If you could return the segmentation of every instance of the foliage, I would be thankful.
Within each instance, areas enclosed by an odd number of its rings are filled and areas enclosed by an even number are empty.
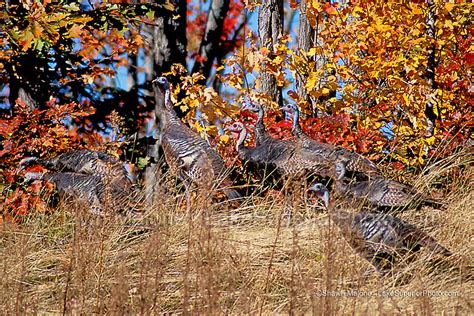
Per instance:
[[[80,139],[74,130],[70,130],[63,124],[64,120],[74,120],[91,114],[84,111],[75,103],[59,105],[52,100],[47,104],[47,108],[42,110],[36,109],[31,110],[28,106],[19,100],[16,105],[16,115],[9,119],[0,119],[0,136],[2,147],[0,154],[2,165],[0,169],[0,179],[1,189],[0,202],[5,216],[11,210],[14,215],[25,215],[29,209],[45,210],[46,206],[38,196],[42,187],[39,183],[25,188],[21,184],[21,178],[17,171],[18,164],[22,158],[33,155],[39,157],[55,155],[71,149],[77,148],[80,144]],[[45,187],[50,191],[51,187]]]
[[[319,98],[336,89],[343,99],[329,98],[328,106],[335,110],[353,114],[358,126],[375,132],[389,123],[393,123],[392,133],[396,136],[391,140],[387,139],[385,149],[389,150],[392,157],[404,163],[412,165],[423,164],[430,150],[437,148],[446,139],[452,140],[455,135],[461,136],[459,140],[465,140],[471,136],[469,130],[472,125],[472,93],[468,92],[473,61],[471,52],[473,31],[469,5],[456,5],[449,3],[439,2],[431,6],[425,3],[379,3],[353,2],[342,9],[336,6],[324,6],[313,2],[308,9],[309,22],[314,27],[318,26],[318,44],[302,57],[293,56],[289,66],[299,75],[307,73],[306,88],[312,97]],[[315,60],[325,60],[316,67]],[[429,125],[435,120],[434,129]],[[430,27],[431,14],[434,21]],[[301,58],[310,61],[303,63]]]
[[[61,103],[77,102],[96,108],[95,115],[89,118],[95,129],[107,129],[107,117],[114,108],[124,117],[134,117],[129,120],[130,126],[137,130],[141,121],[136,119],[144,109],[139,107],[139,100],[132,103],[130,95],[135,95],[136,91],[129,92],[114,88],[110,78],[115,76],[118,67],[129,65],[129,55],[134,54],[144,45],[140,26],[144,23],[151,23],[155,9],[172,6],[166,2],[160,5],[147,5],[119,3],[111,5],[105,2],[97,2],[79,5],[77,1],[13,1],[0,15],[0,23],[2,47],[0,51],[0,77],[3,82],[8,82],[11,95],[20,86],[24,87],[34,98],[38,107],[43,107],[52,95]],[[10,104],[14,105],[15,99],[10,99]],[[114,103],[119,106],[110,106]]]
[[[198,54],[208,15],[201,2],[187,2],[186,49],[189,65],[179,64],[165,70],[138,65],[138,55],[153,61],[156,48],[146,40],[159,17],[170,17],[170,23],[180,18],[174,11],[181,1],[111,1],[75,2],[77,1],[11,1],[0,14],[0,81],[9,85],[11,98],[21,85],[33,96],[38,108],[33,111],[27,100],[18,101],[9,113],[3,113],[1,131],[3,169],[1,178],[4,188],[3,198],[22,189],[14,172],[19,159],[30,154],[49,155],[82,145],[94,148],[108,148],[114,153],[120,153],[123,145],[117,142],[134,133],[141,132],[156,99],[148,92],[150,79],[155,75],[167,75],[173,84],[172,97],[178,112],[189,125],[223,153],[229,165],[235,163],[234,143],[221,130],[228,119],[240,119],[252,126],[255,116],[240,113],[240,107],[245,98],[263,104],[267,111],[265,122],[271,135],[278,138],[291,138],[290,123],[262,88],[262,71],[274,76],[287,101],[297,103],[302,111],[301,125],[304,131],[317,140],[346,147],[377,161],[388,159],[401,169],[405,166],[423,167],[429,157],[443,158],[472,137],[472,66],[474,59],[472,48],[473,28],[469,5],[439,2],[381,3],[353,1],[343,7],[336,3],[309,1],[302,18],[307,18],[313,30],[316,41],[308,51],[297,50],[290,34],[282,34],[272,48],[265,47],[248,27],[242,13],[258,10],[258,2],[230,0],[210,78],[186,71],[197,61],[203,61]],[[115,86],[112,81],[119,67],[127,68],[131,88],[127,91]],[[296,91],[296,81],[305,88],[309,98],[302,98]],[[299,10],[298,1],[290,1],[290,10]],[[139,79],[143,73],[147,79]]]
[[[249,94],[252,99],[276,110],[276,105],[253,90],[248,93],[244,87],[242,77],[246,76],[257,91],[260,87],[260,72],[264,69],[275,77],[279,86],[283,88],[293,84],[288,75],[303,82],[311,100],[301,99],[295,91],[289,90],[288,97],[299,105],[307,119],[302,120],[303,129],[315,138],[341,145],[376,158],[381,158],[382,153],[389,153],[390,158],[408,165],[419,166],[424,164],[426,157],[446,155],[449,150],[439,155],[439,147],[451,150],[471,137],[472,119],[472,82],[472,41],[473,31],[469,5],[456,5],[440,2],[431,7],[423,3],[378,3],[352,2],[344,7],[329,3],[323,4],[312,1],[307,9],[306,14],[318,40],[309,51],[298,51],[291,47],[292,43],[288,36],[282,36],[271,52],[258,44],[251,33],[248,37],[248,45],[227,61],[227,65],[231,70],[220,78],[231,87],[237,89],[240,95]],[[434,30],[430,32],[428,23],[429,13],[434,15]],[[433,66],[434,75],[430,75],[430,66]],[[293,9],[297,8],[296,2],[292,2]]]

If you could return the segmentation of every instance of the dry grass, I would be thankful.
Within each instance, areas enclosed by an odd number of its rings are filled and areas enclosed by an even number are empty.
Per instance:
[[[426,208],[401,214],[403,218],[422,227],[455,254],[448,259],[440,261],[427,251],[422,251],[413,262],[399,265],[393,274],[381,280],[375,275],[364,277],[368,264],[348,246],[321,207],[301,204],[296,208],[293,226],[288,227],[282,218],[283,210],[282,200],[274,197],[250,197],[237,209],[221,204],[194,207],[190,212],[186,212],[182,195],[164,195],[159,197],[159,204],[142,215],[95,217],[77,207],[69,210],[61,210],[49,215],[34,215],[20,227],[2,226],[0,253],[2,263],[0,309],[7,314],[15,313],[120,314],[180,312],[207,313],[318,313],[327,312],[332,314],[393,313],[427,314],[456,313],[473,313],[472,245],[473,211],[473,180],[471,155],[467,153],[452,157],[434,167],[415,182],[421,189],[449,176],[448,189],[444,192],[449,208],[443,211]],[[467,164],[463,171],[458,166]]]

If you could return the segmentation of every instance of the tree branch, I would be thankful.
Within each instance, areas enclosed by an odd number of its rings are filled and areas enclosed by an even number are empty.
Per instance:
[[[199,53],[200,60],[197,60],[194,65],[192,72],[201,72],[206,79],[209,77],[214,60],[218,54],[219,48],[219,44],[225,18],[229,9],[229,4],[230,0],[213,0],[210,6],[207,17],[203,38],[200,46]]]

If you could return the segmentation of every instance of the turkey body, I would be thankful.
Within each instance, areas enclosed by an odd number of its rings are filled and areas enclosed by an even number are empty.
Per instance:
[[[292,132],[299,146],[302,157],[308,160],[308,163],[314,165],[313,169],[315,173],[320,173],[324,176],[330,176],[332,173],[332,167],[334,163],[342,158],[348,159],[346,165],[347,171],[362,175],[367,178],[373,177],[381,174],[380,173],[376,165],[366,158],[358,154],[344,148],[325,143],[320,142],[313,139],[304,133],[299,123],[299,117],[300,113],[298,107],[293,104],[289,104],[281,109],[292,116],[293,123]]]
[[[431,199],[416,190],[412,187],[397,181],[385,179],[380,176],[363,181],[346,184],[344,178],[346,171],[347,160],[337,162],[335,166],[336,172],[336,181],[334,189],[341,196],[348,200],[353,199],[368,202],[373,206],[384,208],[395,208],[399,209],[408,207],[412,205],[416,206],[426,204],[437,207],[441,207],[442,203]]]
[[[340,229],[343,236],[355,251],[361,255],[368,261],[383,275],[386,268],[384,264],[388,260],[390,264],[398,257],[402,257],[408,253],[420,250],[422,246],[425,247],[438,254],[445,256],[450,256],[451,252],[441,245],[434,239],[413,225],[393,216],[386,214],[365,212],[353,213],[341,210],[334,210],[330,212],[331,218]]]
[[[393,262],[396,258],[419,250],[424,247],[430,250],[434,253],[446,256],[450,256],[451,252],[440,244],[433,238],[414,225],[393,216],[387,214],[364,211],[360,212],[348,211],[342,209],[334,208],[329,196],[329,192],[325,186],[318,182],[309,189],[315,193],[323,200],[326,208],[332,221],[339,227],[344,238],[356,252],[372,264],[382,276],[387,269],[392,267]]]
[[[171,104],[169,84],[165,77],[155,79],[156,86],[160,88],[165,97],[165,105],[167,110],[164,115],[164,124],[161,136],[161,142],[164,153],[165,159],[173,172],[186,184],[195,184],[202,188],[210,189],[214,186],[225,193],[228,199],[236,199],[241,197],[237,191],[231,188],[232,182],[226,174],[226,169],[223,160],[216,151],[213,150],[210,145],[195,132],[193,131],[178,118]]]
[[[111,155],[97,151],[85,149],[80,149],[64,153],[52,158],[44,160],[36,157],[24,159],[21,165],[25,166],[33,163],[37,163],[52,171],[59,172],[71,172],[80,174],[93,175],[99,177],[103,182],[109,184],[115,191],[127,191],[131,189],[132,185],[130,178],[123,162]]]
[[[292,178],[297,178],[312,173],[325,173],[323,169],[328,167],[324,158],[325,154],[317,155],[309,149],[303,147],[294,141],[276,139],[269,135],[265,128],[263,121],[264,111],[261,105],[253,103],[248,103],[243,108],[257,114],[258,118],[254,128],[255,140],[255,147],[252,151],[252,155],[247,155],[246,160],[250,161],[254,164],[275,170],[281,176]]]
[[[43,160],[35,157],[23,159],[19,166],[22,168],[35,163],[39,164],[48,169],[49,171],[43,174],[37,173],[27,173],[24,178],[28,180],[44,180],[54,184],[58,191],[61,199],[89,204],[94,213],[101,213],[105,208],[120,209],[136,209],[140,202],[136,200],[139,192],[134,186],[129,177],[123,162],[112,156],[102,152],[84,149],[80,149],[61,154],[55,157]]]
[[[121,195],[116,192],[108,192],[106,187],[99,176],[67,172],[49,172],[45,173],[29,172],[25,174],[25,178],[29,181],[34,180],[44,180],[54,185],[59,194],[61,201],[66,204],[73,203],[78,203],[87,205],[90,209],[92,213],[102,215],[104,214],[104,208],[109,207],[123,207],[128,195]]]
[[[297,177],[303,173],[306,169],[306,168],[295,154],[295,147],[291,141],[274,139],[269,136],[264,138],[254,147],[248,147],[243,145],[248,135],[247,130],[241,122],[235,122],[225,130],[228,130],[239,135],[236,145],[236,149],[240,158],[247,163],[254,169],[261,172],[266,170],[269,174],[274,173],[278,177],[286,177],[288,178]]]

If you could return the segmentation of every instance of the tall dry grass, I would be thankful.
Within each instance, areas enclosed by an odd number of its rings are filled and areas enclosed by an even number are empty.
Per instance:
[[[143,214],[99,218],[86,212],[84,207],[65,207],[49,215],[33,214],[19,228],[2,224],[0,252],[2,270],[0,308],[5,314],[55,313],[74,314],[152,314],[174,312],[247,314],[290,313],[329,313],[333,314],[392,313],[430,314],[453,313],[467,314],[473,311],[472,243],[473,219],[473,154],[464,151],[435,164],[414,182],[423,191],[438,183],[449,208],[442,211],[428,208],[404,212],[400,216],[425,230],[453,252],[454,256],[442,261],[427,251],[421,251],[414,261],[400,264],[384,280],[373,274],[365,276],[369,264],[359,257],[340,236],[339,232],[320,206],[302,201],[295,203],[293,225],[287,226],[283,216],[285,212],[282,198],[274,196],[249,196],[238,208],[222,203],[199,200],[188,212],[183,194],[164,190],[157,198],[158,203]],[[164,184],[169,188],[175,185],[169,176]]]

